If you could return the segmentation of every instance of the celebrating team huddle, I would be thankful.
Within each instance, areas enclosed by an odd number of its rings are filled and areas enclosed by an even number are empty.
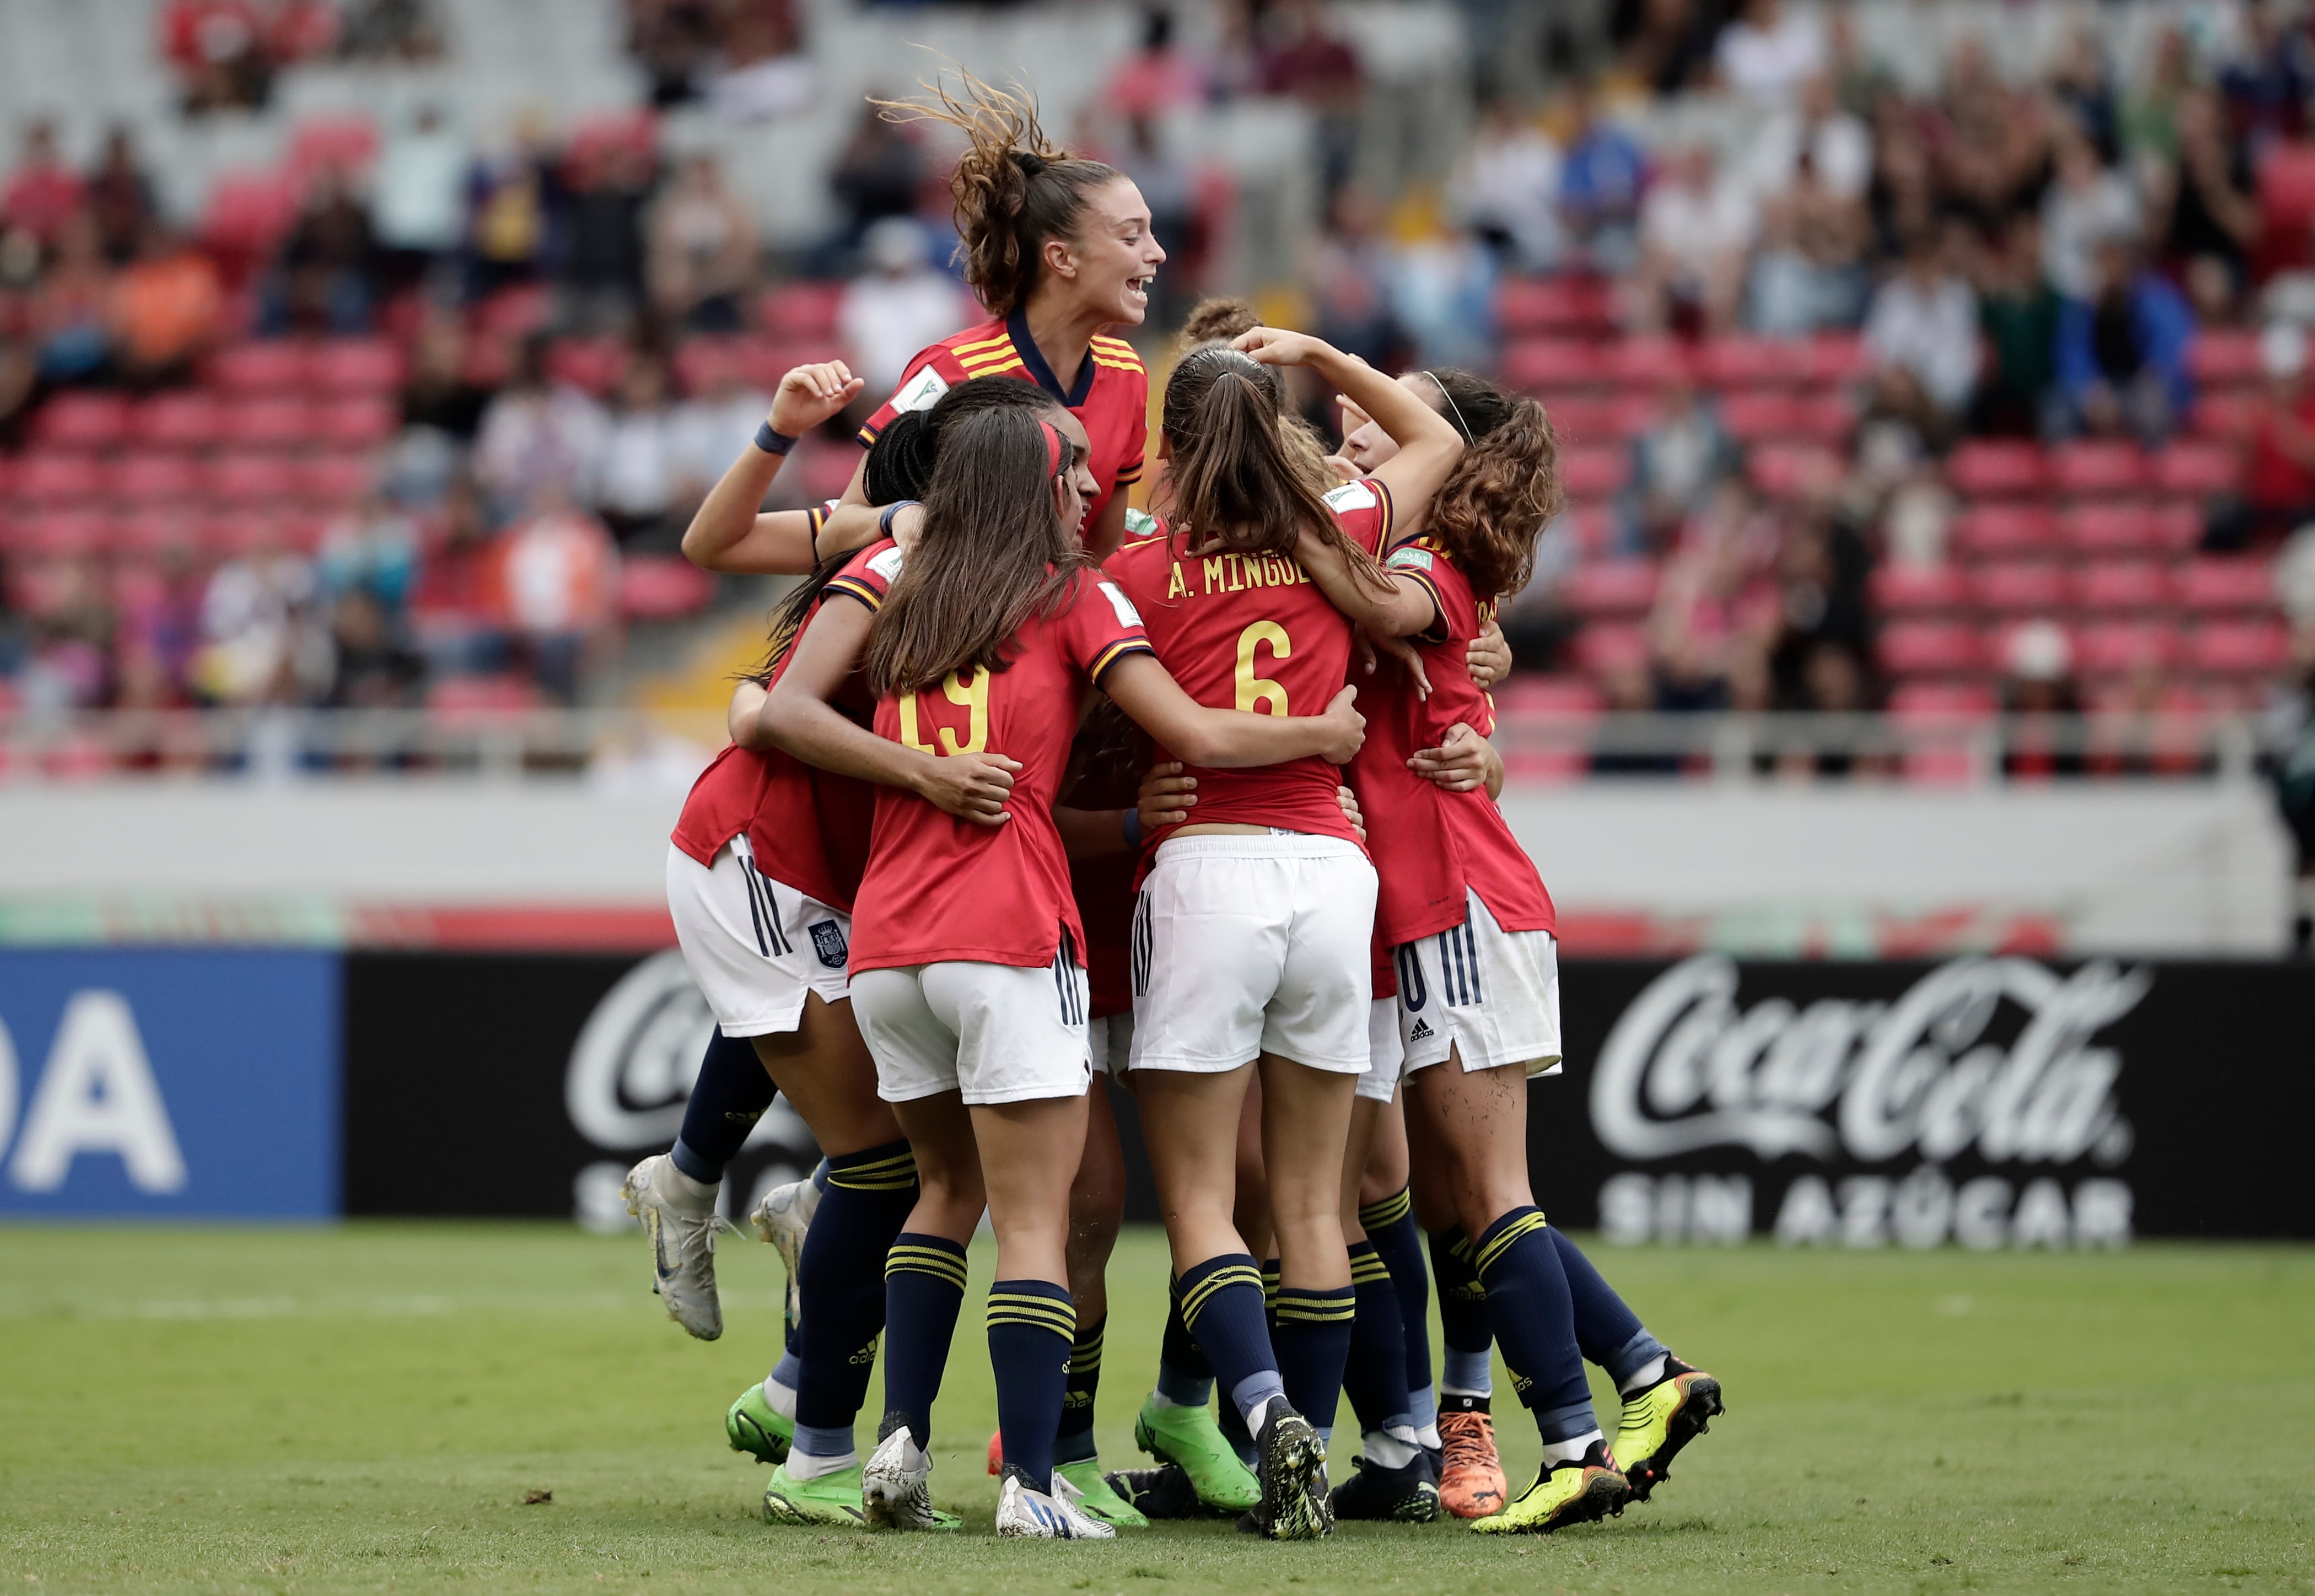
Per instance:
[[[1428,1521],[1444,1511],[1488,1533],[1548,1532],[1644,1501],[1721,1405],[1718,1382],[1671,1355],[1533,1202],[1527,1164],[1526,1079],[1559,1068],[1558,980],[1551,899],[1501,816],[1487,685],[1508,667],[1493,607],[1521,586],[1557,500],[1554,436],[1540,405],[1459,370],[1388,377],[1306,334],[1261,325],[1235,301],[1200,306],[1164,391],[1152,517],[1126,508],[1147,452],[1148,375],[1112,327],[1139,325],[1163,251],[1129,179],[1050,146],[1025,102],[972,81],[887,111],[948,122],[970,141],[952,179],[966,278],[992,318],[922,351],[860,434],[868,449],[846,494],[810,511],[757,513],[789,447],[861,395],[839,362],[789,371],[762,430],[700,509],[684,546],[711,570],[810,574],[776,616],[763,670],[734,694],[729,746],[696,783],[671,841],[668,897],[685,956],[718,1022],[676,1146],[628,1177],[669,1312],[698,1337],[722,1333],[713,1267],[721,1175],[777,1087],[815,1132],[826,1161],[749,1216],[790,1268],[786,1352],[728,1412],[730,1444],[776,1466],[763,1509],[771,1522],[956,1530],[931,1486],[931,1414],[964,1299],[967,1244],[986,1213],[998,1246],[985,1326],[998,1397],[999,1535],[1103,1539],[1157,1518],[1221,1513],[1279,1540],[1326,1536],[1338,1518]],[[1150,1467],[1105,1473],[1092,1439],[1123,1166],[1103,1072],[1135,1095],[1172,1254],[1171,1313],[1134,1435]],[[1497,1460],[1489,1411],[1491,1349],[1499,1349],[1544,1442],[1539,1476],[1514,1497]],[[1287,402],[1287,367],[1303,367],[1339,393],[1346,439],[1332,457]],[[1593,1414],[1584,1361],[1601,1364],[1624,1397],[1612,1441]],[[880,1353],[885,1395],[865,1459],[855,1430]],[[1327,1475],[1344,1396],[1361,1437],[1351,1468]],[[1433,1272],[1447,1350],[1434,1378],[1427,1327]]]

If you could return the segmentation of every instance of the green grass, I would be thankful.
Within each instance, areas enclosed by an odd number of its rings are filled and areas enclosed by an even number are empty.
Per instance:
[[[1212,1525],[1163,1527],[1104,1547],[1001,1544],[987,1532],[994,1493],[980,1465],[994,1404],[971,1311],[937,1415],[936,1496],[973,1521],[962,1539],[769,1530],[755,1515],[765,1471],[723,1449],[721,1413],[776,1349],[781,1272],[769,1250],[732,1241],[723,1252],[728,1334],[713,1346],[688,1342],[650,1298],[642,1246],[554,1227],[366,1226],[313,1231],[0,1228],[0,1590],[909,1592],[1426,1592],[2076,1589],[2309,1589],[2315,1574],[2315,1249],[2145,1246],[2116,1256],[1602,1250],[1601,1263],[1660,1334],[1725,1379],[1731,1413],[1687,1454],[1656,1501],[1611,1522],[1534,1540],[1477,1538],[1458,1527],[1345,1526],[1328,1544],[1271,1547]],[[1131,1462],[1131,1416],[1153,1368],[1164,1283],[1161,1241],[1131,1234],[1117,1257],[1100,1438],[1112,1466]],[[1533,1435],[1506,1400],[1506,1461],[1531,1471]]]

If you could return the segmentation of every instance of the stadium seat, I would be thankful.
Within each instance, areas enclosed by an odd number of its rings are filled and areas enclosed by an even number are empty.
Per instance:
[[[1794,419],[1794,435],[1800,439],[1833,447],[1844,447],[1858,425],[1855,408],[1847,395],[1837,393],[1802,394],[1796,398]]]
[[[320,172],[332,171],[356,176],[367,170],[377,156],[380,139],[376,123],[366,115],[338,115],[311,119],[300,124],[291,137],[287,164],[303,186]]]
[[[1755,336],[1727,336],[1706,341],[1699,350],[1698,363],[1704,379],[1716,387],[1733,390],[1809,383],[1814,376],[1812,345],[1800,340]]]
[[[2065,511],[2061,519],[2066,544],[2077,554],[2092,557],[2150,552],[2159,545],[2159,534],[2153,510],[2143,503],[2123,501],[2081,504]]]
[[[861,452],[855,447],[814,440],[810,447],[795,449],[788,471],[794,474],[797,487],[808,502],[839,497],[846,491],[860,464]]]
[[[2178,641],[2175,628],[2164,621],[2094,623],[2080,628],[2074,638],[2075,664],[2081,674],[2092,677],[2123,675],[2142,665],[2168,666],[2177,655]]]
[[[2061,444],[2049,455],[2050,482],[2059,492],[2077,495],[2116,495],[2135,492],[2144,484],[2148,473],[2144,457],[2134,444],[2098,440],[2084,440]]]
[[[545,329],[552,320],[554,310],[552,289],[545,284],[525,284],[499,290],[483,301],[474,312],[474,330],[478,339],[487,341],[519,339]]]
[[[115,521],[116,554],[124,559],[135,561],[155,561],[173,554],[190,553],[199,546],[193,511],[182,501],[168,504],[150,505],[127,512]]]
[[[1559,478],[1564,492],[1571,497],[1584,500],[1601,498],[1620,491],[1628,483],[1631,462],[1628,452],[1619,446],[1569,448],[1559,457]]]
[[[1921,785],[1961,785],[1978,778],[1986,769],[1985,750],[1980,741],[1980,731],[1992,717],[1996,705],[1990,691],[1974,685],[1906,681],[1892,691],[1889,702],[1890,717],[1902,742],[1901,768],[1905,781]]]
[[[2250,621],[2205,623],[2189,635],[2186,651],[2189,664],[2197,670],[2212,676],[2266,676],[2281,669],[2289,657],[2288,636],[2280,623]]]
[[[314,421],[314,439],[318,442],[343,447],[368,446],[382,443],[395,434],[400,424],[399,410],[392,399],[381,396],[340,398],[319,406]]]
[[[1645,627],[1636,624],[1594,624],[1584,626],[1576,635],[1573,646],[1577,661],[1585,671],[1594,676],[1645,664],[1651,654]]]
[[[1890,624],[1881,632],[1876,652],[1883,669],[1892,676],[1957,676],[1977,671],[1983,664],[1982,643],[1974,626],[1951,621],[1902,621]]]
[[[1581,677],[1518,672],[1492,691],[1499,714],[1505,714],[1568,717],[1594,716],[1605,710],[1604,699],[1596,686]]]
[[[219,562],[242,557],[260,549],[276,545],[276,519],[261,507],[251,506],[213,510],[192,519],[188,526],[195,550],[205,559]]]
[[[13,553],[40,559],[71,559],[109,554],[115,542],[111,519],[93,509],[79,507],[39,510],[17,519],[8,543]]]
[[[372,487],[377,476],[377,464],[368,452],[358,450],[319,452],[297,463],[295,479],[299,497],[308,504],[326,510],[341,509],[358,500]]]
[[[199,389],[159,394],[143,402],[136,410],[132,429],[137,441],[143,445],[187,448],[205,448],[217,442],[224,430],[225,411],[215,394]]]
[[[291,448],[307,443],[319,421],[319,410],[306,399],[292,397],[251,397],[226,407],[224,444],[241,448]]]
[[[2189,553],[2200,545],[2205,528],[2205,513],[2200,503],[2175,501],[2156,506],[2151,514],[2153,541],[2160,551],[2175,555]]]
[[[2036,505],[1987,503],[1970,506],[1957,519],[1953,531],[1957,552],[1972,559],[2005,558],[2055,553],[2059,543],[2055,520],[2047,510]]]
[[[1792,437],[1798,430],[1798,401],[1787,391],[1754,391],[1724,394],[1717,406],[1722,425],[1734,440],[1745,444]]]
[[[527,678],[511,675],[461,675],[437,678],[426,691],[426,706],[436,718],[448,724],[467,724],[517,717],[540,706],[542,700],[537,686]]]
[[[1610,379],[1627,387],[1656,388],[1668,382],[1694,377],[1694,360],[1687,346],[1672,338],[1654,335],[1628,336],[1607,346],[1603,360]]]
[[[300,203],[300,192],[295,179],[279,172],[227,173],[212,182],[198,228],[202,244],[230,264],[245,264],[272,250],[291,231]]]
[[[1645,615],[1654,602],[1660,574],[1655,563],[1643,560],[1610,560],[1586,563],[1574,569],[1565,580],[1562,587],[1569,605],[1578,615],[1587,618],[1628,618]]]
[[[57,449],[103,449],[123,441],[131,429],[131,407],[125,396],[109,393],[65,391],[53,396],[34,413],[30,430],[31,441],[37,447]]]
[[[1763,492],[1778,498],[1796,493],[1811,483],[1839,479],[1841,462],[1835,452],[1815,444],[1786,443],[1758,446],[1749,451],[1746,464],[1749,478]]]
[[[206,476],[191,457],[174,450],[134,454],[110,466],[107,482],[116,498],[132,504],[187,504],[205,492]]]
[[[1604,710],[1604,697],[1593,684],[1579,677],[1518,673],[1493,690],[1500,730],[1509,720],[1548,746],[1524,747],[1514,738],[1504,756],[1507,771],[1520,779],[1534,781],[1568,781],[1583,776],[1590,767],[1587,733]]]
[[[221,350],[209,361],[208,377],[211,383],[237,401],[253,394],[285,392],[302,385],[306,368],[306,352],[302,346],[286,340],[244,342]]]
[[[1871,594],[1876,609],[1893,616],[1907,616],[1947,611],[1964,607],[1969,595],[1957,570],[1947,563],[1929,566],[1894,564],[1875,569],[1871,580]]]
[[[2063,606],[2068,595],[2064,574],[2057,565],[2043,561],[2012,562],[1986,563],[1971,570],[1966,580],[1972,596],[1982,608],[2003,615],[2044,614]]]
[[[1611,324],[1612,285],[1602,279],[1581,277],[1506,279],[1499,285],[1495,301],[1497,332],[1505,338],[1548,334],[1591,333],[1606,331]]]
[[[2190,419],[2191,430],[2200,439],[2236,442],[2247,437],[2266,403],[2264,396],[2257,393],[2203,393],[2195,401]]]
[[[1965,497],[1995,496],[2021,497],[2041,492],[2046,482],[2041,451],[2032,443],[1972,439],[1955,448],[1949,464],[1949,477],[1956,490]]]
[[[2153,484],[2159,491],[2183,497],[2206,497],[2236,491],[2241,481],[2242,466],[2235,450],[2223,445],[2181,440],[2174,442],[2153,457]]]
[[[2187,370],[2196,385],[2216,389],[2257,383],[2262,376],[2258,333],[2255,331],[2208,329],[2197,332],[2187,350]]]
[[[1870,366],[1862,337],[1856,332],[1820,332],[1806,341],[1810,358],[1807,382],[1817,386],[1843,385],[1858,381],[1866,375]]]
[[[2273,608],[2277,599],[2273,568],[2262,559],[2239,558],[2200,558],[2190,561],[2179,572],[2177,583],[2178,598],[2185,607],[2198,612],[2262,610]]]
[[[1572,394],[1552,397],[1545,405],[1561,448],[1622,442],[1626,435],[1617,430],[1618,401],[1601,395]]]
[[[1505,381],[1519,391],[1545,395],[1557,392],[1597,386],[1606,375],[1598,345],[1572,340],[1528,340],[1511,343],[1503,353],[1503,371]]]
[[[243,508],[277,508],[296,498],[298,487],[296,464],[275,454],[224,454],[208,463],[205,474],[208,494],[212,500]]]
[[[696,335],[685,339],[677,348],[671,361],[672,375],[680,392],[687,397],[704,393],[715,378],[728,369],[737,369],[742,340],[722,335]]]
[[[557,339],[548,349],[545,363],[549,377],[598,398],[607,395],[625,373],[629,350],[625,341],[613,336]]]
[[[838,311],[845,290],[842,283],[798,281],[768,288],[758,301],[758,323],[763,332],[771,338],[825,340],[836,335]]]
[[[388,394],[399,387],[404,377],[404,362],[395,344],[385,339],[344,338],[326,341],[311,350],[306,363],[306,380],[314,387],[326,394],[344,395],[372,395]]]
[[[102,493],[107,469],[93,457],[80,451],[40,450],[25,453],[17,462],[11,495],[31,505],[72,503],[96,498]]]
[[[1618,440],[1628,442],[1652,428],[1660,418],[1662,407],[1656,396],[1649,394],[1620,394],[1610,396],[1611,431]]]
[[[2174,598],[2169,576],[2160,565],[2146,560],[2096,561],[2080,567],[2073,574],[2073,603],[2083,610],[2106,612],[2152,610],[2167,607]]]
[[[631,620],[670,620],[699,613],[713,599],[714,578],[680,555],[630,556],[621,563],[618,578],[618,599],[621,615]]]

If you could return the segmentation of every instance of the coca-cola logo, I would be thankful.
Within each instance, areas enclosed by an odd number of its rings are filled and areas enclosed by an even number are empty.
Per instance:
[[[1606,1149],[1628,1159],[1657,1159],[1721,1147],[1746,1148],[1766,1161],[1788,1154],[1878,1164],[1911,1154],[1935,1164],[1974,1151],[1985,1161],[2066,1165],[2087,1156],[2109,1167],[2127,1157],[2133,1136],[2115,1097],[2122,1056],[2095,1042],[2098,1033],[2131,1011],[2150,989],[2151,972],[2097,961],[2064,976],[2028,958],[1968,956],[1936,968],[1893,1001],[1822,998],[1801,1006],[1780,996],[1741,1006],[1738,965],[1725,955],[1701,954],[1665,971],[1620,1015],[1599,1057],[1589,1100],[1594,1130]],[[2005,1006],[2023,1016],[2008,1042],[1993,1040],[2009,1031]]]

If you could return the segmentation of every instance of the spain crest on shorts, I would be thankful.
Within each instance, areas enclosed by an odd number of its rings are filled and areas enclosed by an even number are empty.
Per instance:
[[[825,920],[811,924],[809,928],[820,962],[826,968],[839,970],[845,968],[848,953],[847,940],[842,928],[833,920]]]

